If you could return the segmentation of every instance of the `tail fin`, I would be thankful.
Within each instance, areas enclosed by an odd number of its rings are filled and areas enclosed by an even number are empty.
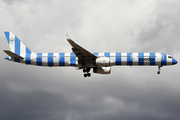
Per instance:
[[[25,56],[27,54],[31,54],[31,52],[18,38],[11,32],[4,32],[8,43],[10,48],[11,52],[16,54],[20,56]]]

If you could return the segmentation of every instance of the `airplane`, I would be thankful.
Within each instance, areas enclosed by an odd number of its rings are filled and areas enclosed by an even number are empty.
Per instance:
[[[93,73],[104,74],[110,74],[111,72],[111,66],[158,66],[158,69],[157,74],[160,74],[161,67],[169,65],[174,65],[178,63],[172,56],[164,53],[134,53],[130,52],[126,53],[117,52],[112,53],[108,52],[100,53],[96,52],[92,53],[88,51],[76,43],[68,36],[67,42],[68,41],[72,47],[72,52],[70,53],[37,53],[33,52],[27,47],[11,32],[8,32],[4,31],[10,50],[4,50],[4,52],[8,55],[5,59],[16,62],[21,63],[28,65],[44,66],[51,67],[64,67],[68,66],[77,67],[77,69],[82,69],[84,73],[84,77],[89,77],[92,75],[89,73],[91,69],[93,69]]]

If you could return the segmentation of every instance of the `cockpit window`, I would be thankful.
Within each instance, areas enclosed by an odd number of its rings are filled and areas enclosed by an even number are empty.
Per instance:
[[[168,58],[173,58],[170,56],[168,56]]]

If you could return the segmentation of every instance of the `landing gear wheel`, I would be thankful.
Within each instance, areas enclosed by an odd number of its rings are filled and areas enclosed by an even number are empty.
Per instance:
[[[86,75],[89,77],[92,75],[89,73]]]
[[[158,70],[157,74],[160,74],[160,71],[162,66],[158,66]]]
[[[92,75],[89,73],[91,68],[85,68],[83,69],[84,75],[84,77],[90,77]]]
[[[84,77],[87,77],[87,74],[84,74]]]

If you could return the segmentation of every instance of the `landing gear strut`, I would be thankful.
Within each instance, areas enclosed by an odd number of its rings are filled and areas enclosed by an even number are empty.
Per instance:
[[[91,75],[89,72],[91,68],[84,68],[83,71],[84,73],[84,77],[88,77],[86,76],[90,77]]]
[[[162,66],[158,66],[158,70],[157,74],[160,74],[160,70],[162,69],[160,69],[161,67]]]

